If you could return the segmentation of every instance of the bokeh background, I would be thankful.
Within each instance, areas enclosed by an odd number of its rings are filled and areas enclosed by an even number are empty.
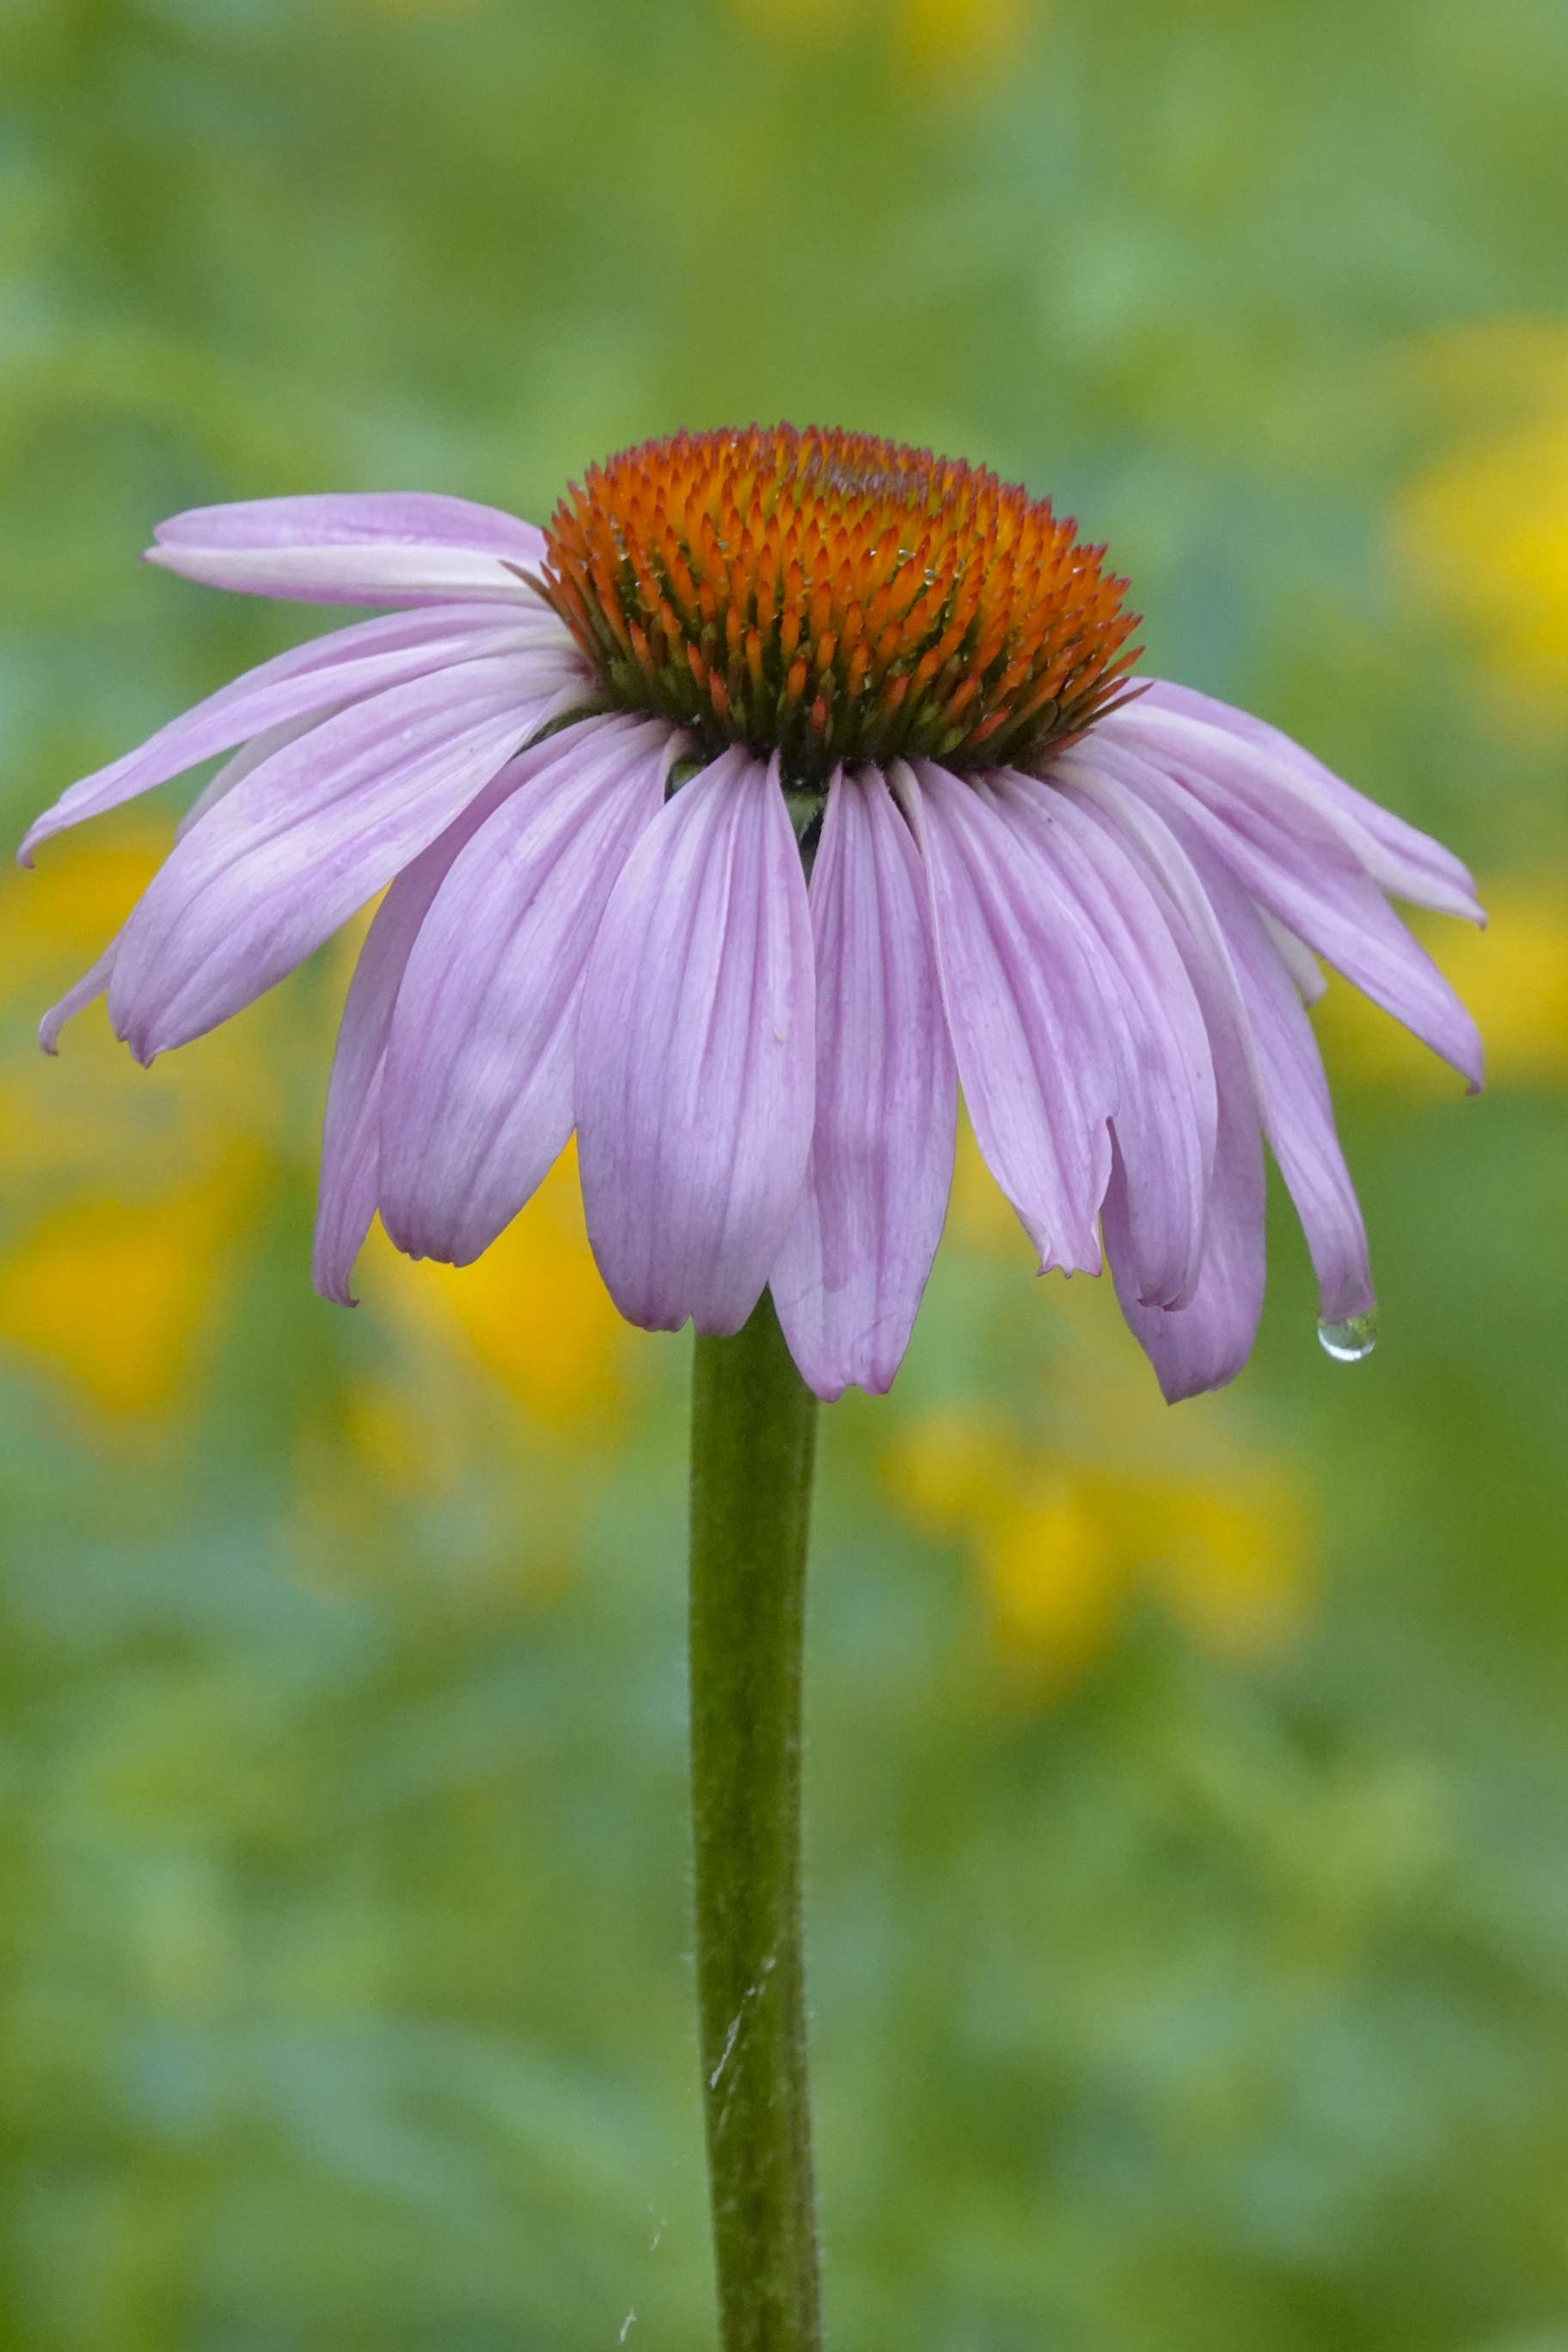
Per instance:
[[[810,1924],[824,2228],[833,2340],[858,2352],[1564,2352],[1568,2347],[1568,17],[1558,0],[5,0],[0,9],[0,790],[10,835],[74,776],[329,616],[259,606],[137,570],[155,520],[195,502],[326,488],[438,488],[542,516],[595,456],[679,425],[809,419],[877,431],[985,461],[1074,512],[1133,576],[1151,667],[1247,704],[1476,866],[1495,918],[1486,938],[1422,924],[1486,1033],[1493,1085],[1479,1100],[1332,987],[1319,1017],[1373,1241],[1384,1338],[1374,1359],[1338,1368],[1316,1346],[1304,1252],[1276,1200],[1269,1296],[1255,1363],[1227,1393],[1167,1412],[1102,1286],[1030,1279],[1027,1251],[971,1151],[915,1343],[893,1395],[826,1414],[811,1628]],[[51,845],[0,887],[0,2344],[16,2352],[692,2352],[713,2340],[696,2094],[683,1790],[683,1444],[688,1346],[617,1324],[586,1252],[571,1162],[476,1270],[408,1266],[374,1240],[347,1315],[308,1284],[314,1153],[348,939],[223,1032],[141,1073],[112,1045],[100,1005],[68,1031],[58,1064],[33,1045],[38,1012],[97,954],[168,842],[179,793]]]

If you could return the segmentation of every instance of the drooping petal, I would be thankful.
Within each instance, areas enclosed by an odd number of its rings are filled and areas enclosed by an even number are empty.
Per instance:
[[[1133,856],[1163,902],[1168,900],[1170,927],[1196,992],[1211,1043],[1220,1022],[1242,1055],[1255,1105],[1262,1106],[1264,1084],[1228,943],[1210,898],[1187,851],[1163,816],[1118,780],[1114,763],[1098,761],[1092,739],[1063,753],[1053,765],[1052,777],[1124,851]]]
[[[578,1026],[575,1097],[582,1182],[590,1238],[605,1283],[626,1318],[650,1328],[677,1328],[690,1316],[700,1332],[733,1333],[748,1318],[777,1259],[799,1195],[812,1138],[815,1059],[815,987],[810,916],[801,858],[777,775],[737,746],[678,791],[637,844],[611,895],[589,960]]]
[[[1221,1034],[1215,1037],[1219,1107],[1208,1228],[1202,1267],[1194,1294],[1186,1306],[1172,1310],[1144,1304],[1137,1294],[1136,1261],[1129,1231],[1125,1175],[1119,1156],[1102,1211],[1103,1233],[1120,1305],[1131,1328],[1151,1360],[1168,1403],[1226,1384],[1244,1367],[1252,1349],[1264,1296],[1266,1266],[1264,1222],[1265,1181],[1261,1139],[1243,1055]]]
[[[1259,907],[1255,909],[1291,980],[1294,988],[1302,1003],[1309,1006],[1320,1001],[1327,989],[1327,978],[1312,951],[1289,929]]]
[[[560,700],[531,656],[475,660],[388,691],[329,720],[253,771],[174,848],[127,923],[110,992],[110,1018],[117,1031],[142,1061],[216,1024],[294,968],[451,822]]]
[[[1483,920],[1469,876],[1459,867],[1458,879],[1436,877],[1436,861],[1458,866],[1437,845],[1405,828],[1422,855],[1413,856],[1385,845],[1386,824],[1375,827],[1363,821],[1363,810],[1386,817],[1282,737],[1273,742],[1152,703],[1146,696],[1125,707],[1115,735],[1138,755],[1189,785],[1222,817],[1233,815],[1243,824],[1273,821],[1289,826],[1293,817],[1305,811],[1337,838],[1380,889],[1479,922]]]
[[[1154,679],[1124,714],[1146,723],[1160,713],[1217,729],[1250,748],[1275,770],[1286,768],[1320,807],[1342,821],[1352,846],[1369,839],[1382,855],[1379,864],[1363,856],[1368,871],[1391,895],[1472,920],[1482,920],[1469,870],[1445,846],[1352,787],[1281,730],[1253,716],[1189,688]]]
[[[480,656],[529,652],[566,660],[570,639],[552,615],[509,613],[491,606],[446,607],[433,614],[394,614],[340,629],[259,666],[163,727],[142,746],[75,783],[33,824],[17,855],[25,866],[41,841],[136,797],[204,761],[274,728],[309,719]]]
[[[574,1047],[584,969],[608,897],[636,841],[661,811],[669,768],[687,740],[665,720],[603,718],[587,721],[526,755],[533,772],[473,835],[439,888],[414,946],[391,1030],[384,1089],[379,1202],[394,1242],[410,1255],[467,1264],[479,1255],[521,1208],[563,1149],[574,1126]]]
[[[1195,843],[1191,853],[1225,931],[1240,983],[1263,1076],[1265,1129],[1299,1213],[1320,1286],[1320,1312],[1325,1322],[1341,1323],[1367,1312],[1374,1304],[1364,1224],[1337,1135],[1329,1089],[1310,1023],[1257,908],[1219,861]]]
[[[518,572],[537,568],[546,551],[542,532],[508,513],[458,499],[426,493],[375,493],[287,498],[191,509],[158,526],[147,560],[186,577],[219,587],[310,602],[393,604],[528,596]]]
[[[389,888],[362,950],[340,1028],[324,1122],[311,1265],[312,1286],[322,1297],[347,1307],[358,1304],[350,1286],[352,1272],[375,1214],[384,1025],[418,915],[399,906],[375,938],[395,895],[414,867]],[[383,962],[393,968],[388,978],[381,969]]]
[[[65,1024],[105,992],[111,979],[123,932],[117,933],[85,975],[43,1016],[38,1028],[38,1041],[41,1050],[51,1056],[57,1055],[58,1035]]]
[[[811,1389],[830,1402],[853,1381],[874,1394],[887,1391],[905,1352],[942,1230],[952,1181],[956,1118],[956,1075],[937,975],[924,877],[913,839],[879,770],[834,778],[809,890],[816,956],[816,1122],[811,1156],[793,1223],[772,1276],[772,1290],[791,1354]]]
[[[1078,911],[1044,860],[1027,857],[983,783],[961,781],[930,761],[896,763],[889,778],[916,833],[926,869],[943,1001],[965,1101],[983,1156],[1030,1234],[1044,1271],[1053,1266],[1099,1272],[1101,1261],[1094,1223],[1110,1172],[1109,1118],[1115,1101],[1115,1069]]]
[[[446,831],[395,877],[377,910],[361,951],[342,1018],[327,1098],[312,1261],[312,1283],[321,1295],[341,1305],[353,1305],[349,1279],[376,1209],[381,1134],[380,1112],[387,1037],[407,961],[431,902],[461,850],[502,801],[529,780],[545,747],[508,762]]]
[[[1102,1212],[1102,1229],[1121,1305],[1130,1327],[1151,1359],[1168,1402],[1222,1385],[1239,1371],[1250,1351],[1262,1304],[1266,1269],[1263,1215],[1265,1192],[1260,1123],[1267,1087],[1242,987],[1224,929],[1192,859],[1163,819],[1093,758],[1092,740],[1062,755],[1051,771],[1089,819],[1135,859],[1161,908],[1202,1012],[1214,1071],[1217,1118],[1202,1265],[1194,1293],[1186,1304],[1173,1310],[1144,1303],[1138,1294],[1138,1265],[1131,1228],[1126,1171],[1119,1156]]]
[[[1273,929],[1217,856],[1186,828],[1181,839],[1154,811],[1096,762],[1092,747],[1081,745],[1063,758],[1058,770],[1100,822],[1114,825],[1144,856],[1181,914],[1180,940],[1205,1005],[1210,1035],[1240,1055],[1254,1125],[1261,1118],[1301,1218],[1320,1282],[1321,1309],[1326,1320],[1349,1319],[1373,1304],[1364,1229],[1336,1136],[1329,1096],[1311,1029],[1289,971],[1278,952]]]
[[[312,714],[271,729],[253,739],[216,773],[179,821],[174,831],[176,843],[184,838],[243,778],[274,753],[308,732],[332,711]],[[39,1029],[39,1045],[47,1054],[55,1055],[58,1034],[63,1025],[106,990],[112,973],[122,933],[116,934],[93,967],[43,1018]]]
[[[321,714],[314,714],[272,729],[251,740],[212,778],[176,825],[175,841],[181,840],[252,770],[320,723]],[[117,933],[89,971],[42,1018],[38,1032],[41,1049],[52,1056],[58,1050],[58,1036],[64,1024],[106,991],[113,972],[123,931]]]
[[[214,774],[175,825],[175,843],[182,841],[245,778],[283,749],[304,737],[346,705],[337,704],[268,729],[248,740]]]
[[[1462,1073],[1474,1089],[1481,1084],[1482,1049],[1475,1024],[1433,961],[1401,923],[1342,837],[1303,803],[1271,807],[1232,800],[1223,814],[1210,803],[1218,798],[1188,766],[1178,779],[1109,740],[1085,747],[1099,771],[1114,774],[1166,819],[1178,836],[1205,840],[1258,903]]]
[[[1173,1308],[1191,1298],[1201,1266],[1215,1132],[1215,1087],[1208,1032],[1162,903],[1131,856],[1068,795],[1032,777],[1004,772],[995,781],[996,803],[1033,853],[1049,865],[1100,949],[1096,975],[1106,1000],[1108,1036],[1116,1064],[1117,1089],[1113,1119],[1127,1202],[1127,1224],[1141,1298]]]

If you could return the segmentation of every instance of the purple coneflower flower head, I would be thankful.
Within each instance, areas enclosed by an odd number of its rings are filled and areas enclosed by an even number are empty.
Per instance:
[[[1364,1353],[1373,1308],[1365,1236],[1308,1016],[1327,960],[1479,1086],[1476,1028],[1388,898],[1480,919],[1468,874],[1447,850],[1356,793],[1274,728],[1180,686],[1133,677],[1122,583],[1051,509],[982,470],[858,436],[784,428],[685,436],[622,454],[571,490],[546,530],[455,499],[411,494],[287,499],[190,511],[160,528],[150,559],[198,583],[294,599],[391,608],[262,665],[70,791],[35,824],[23,848],[226,752],[119,938],[41,1026],[48,1050],[66,1018],[107,989],[111,1024],[142,1061],[209,1030],[282,977],[384,887],[348,996],[328,1097],[314,1265],[318,1288],[341,1301],[374,1213],[405,1252],[468,1263],[516,1215],[575,1129],[589,1234],[622,1313],[647,1328],[736,1331],[769,1285],[796,1363],[819,1395],[889,1386],[908,1342],[946,1213],[960,1084],[981,1150],[1047,1268],[1112,1273],[1122,1308],[1172,1400],[1227,1381],[1248,1357],[1264,1293],[1264,1137],[1301,1214],[1331,1352]]]

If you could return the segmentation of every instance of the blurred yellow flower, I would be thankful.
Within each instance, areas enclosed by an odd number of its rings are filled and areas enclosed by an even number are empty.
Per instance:
[[[1486,1049],[1488,1085],[1499,1087],[1559,1087],[1568,1083],[1568,878],[1494,877],[1482,881],[1479,894],[1489,915],[1485,933],[1415,914],[1410,923],[1478,1021]],[[1334,1085],[1387,1089],[1424,1097],[1451,1093],[1462,1083],[1397,1024],[1349,985],[1332,978],[1314,1017]]]
[[[78,1199],[37,1225],[0,1264],[0,1339],[67,1376],[94,1404],[114,1414],[141,1414],[168,1406],[179,1396],[193,1368],[198,1339],[212,1335],[222,1289],[218,1268],[237,1200],[250,1197],[249,1166],[237,1165],[228,1189],[207,1178],[200,1187],[143,1207],[111,1200]]]
[[[1555,321],[1502,321],[1432,339],[1418,357],[1429,390],[1461,424],[1458,442],[1416,478],[1394,508],[1393,536],[1396,561],[1416,594],[1476,635],[1484,668],[1497,688],[1498,715],[1560,722],[1568,718],[1568,326]]]
[[[290,1540],[300,1573],[328,1590],[421,1576],[437,1561],[444,1609],[503,1614],[550,1598],[570,1572],[584,1515],[621,1430],[626,1371],[642,1337],[622,1323],[602,1285],[587,1243],[574,1151],[570,1146],[522,1213],[473,1265],[463,1268],[403,1257],[375,1224],[356,1270],[355,1286],[377,1338],[378,1364],[347,1381],[336,1413],[301,1427]]]
[[[1311,1513],[1295,1469],[1239,1434],[1232,1405],[1219,1395],[1189,1402],[1177,1423],[1162,1402],[1105,1281],[1052,1282],[1050,1306],[1060,1349],[1038,1393],[1008,1417],[969,1405],[939,1408],[907,1425],[885,1461],[889,1493],[908,1518],[931,1533],[959,1537],[977,1573],[996,1648],[1047,1693],[1069,1685],[1103,1652],[1141,1601],[1153,1601],[1209,1653],[1245,1659],[1275,1650],[1300,1624],[1310,1590]],[[966,1123],[961,1130],[947,1245],[987,1255],[1031,1255],[1012,1211],[988,1174]]]
[[[235,1237],[251,1221],[278,1117],[278,1096],[251,1045],[255,1024],[199,1043],[190,1055],[142,1072],[112,1040],[99,1007],[75,1026],[58,1065],[46,1062],[36,1048],[36,1014],[94,960],[154,870],[166,844],[142,824],[96,848],[46,862],[36,875],[9,874],[0,887],[0,1003],[15,1022],[0,1077],[0,1114],[6,1134],[8,1230],[0,1244],[0,1343],[109,1415],[144,1415],[187,1402],[203,1347],[215,1336]]]
[[[893,37],[897,53],[920,74],[947,76],[956,74],[965,79],[990,79],[1021,51],[1031,27],[1033,11],[1026,0],[900,0],[894,16]]]
[[[143,1072],[112,1039],[100,1006],[72,1025],[54,1065],[37,1053],[35,1015],[94,959],[156,868],[167,843],[145,825],[90,850],[78,850],[0,883],[0,1005],[20,1010],[0,1075],[0,1110],[7,1138],[12,1235],[0,1245],[0,1339],[111,1412],[145,1412],[184,1401],[203,1337],[214,1332],[224,1265],[253,1213],[279,1150],[284,1116],[279,1076],[289,1056],[257,1049],[268,1003]],[[474,1370],[545,1424],[589,1423],[615,1408],[630,1339],[599,1279],[588,1244],[571,1148],[526,1210],[475,1266],[410,1265],[374,1231],[364,1261],[369,1310],[418,1347],[419,1381],[428,1398],[434,1351]],[[395,1485],[423,1492],[445,1488],[463,1471],[462,1410],[445,1416],[395,1380],[370,1383],[350,1402],[347,1436]],[[326,1011],[336,1011],[369,911],[338,942]]]
[[[577,1180],[574,1145],[569,1145],[530,1203],[474,1265],[461,1268],[428,1262],[414,1264],[395,1253],[377,1224],[362,1265],[371,1305],[468,1354],[536,1418],[556,1426],[602,1416],[615,1407],[631,1337],[603,1286],[589,1246]]]
[[[405,1381],[386,1376],[368,1376],[351,1385],[344,1401],[344,1431],[355,1456],[384,1489],[399,1496],[443,1496],[456,1490],[468,1466],[465,1437],[472,1434],[472,1418],[453,1403],[448,1383],[428,1378],[427,1368],[425,1379]],[[330,1481],[338,1475],[338,1463],[310,1465]],[[312,1448],[319,1453],[319,1430],[310,1432]]]
[[[948,81],[980,82],[991,79],[1019,53],[1040,17],[1038,0],[729,0],[736,16],[761,37],[792,47],[827,47],[866,27],[879,26],[896,60],[920,76],[941,75]]]
[[[1306,1510],[1298,1483],[1288,1472],[1258,1457],[1186,1475],[1173,1471],[1142,1477],[1034,1438],[965,1407],[923,1416],[906,1433],[889,1463],[890,1489],[908,1517],[929,1532],[960,1536],[979,1574],[996,1644],[1047,1687],[1068,1685],[1107,1647],[1123,1619],[1141,1599],[1155,1599],[1205,1650],[1244,1659],[1274,1650],[1300,1623],[1304,1600]]]

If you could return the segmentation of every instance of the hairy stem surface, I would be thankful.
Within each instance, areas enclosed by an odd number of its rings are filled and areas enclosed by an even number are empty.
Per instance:
[[[805,1565],[817,1406],[789,1355],[767,1292],[739,1335],[696,1340],[691,1439],[690,1703],[700,2028],[722,2352],[817,2352],[821,2340],[806,2062],[800,1867],[801,1710]]]

